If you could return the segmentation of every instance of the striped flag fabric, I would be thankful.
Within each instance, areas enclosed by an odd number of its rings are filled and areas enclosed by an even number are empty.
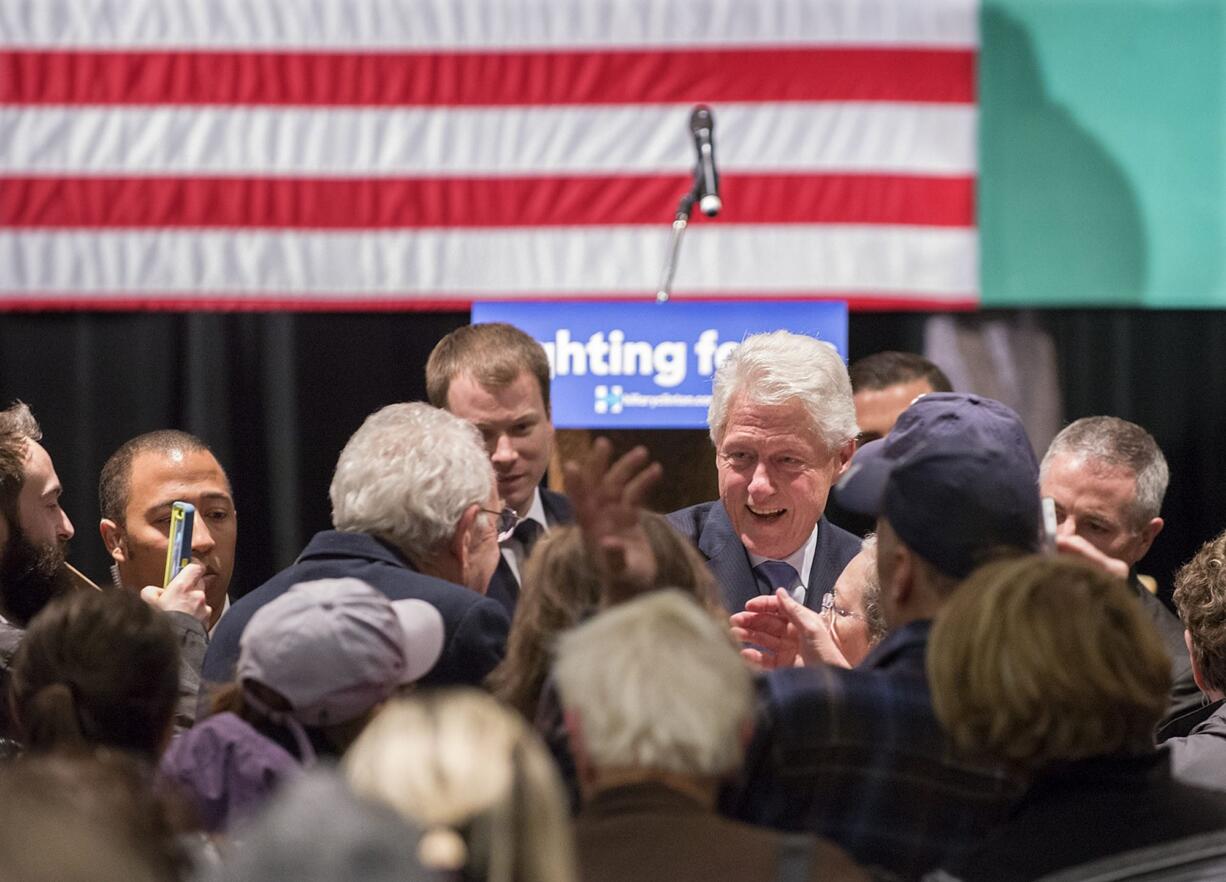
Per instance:
[[[650,298],[660,278],[677,200],[688,187],[695,156],[687,118],[696,102],[712,106],[724,209],[717,219],[695,218],[683,246],[674,291],[676,298],[840,298],[859,308],[960,308],[978,303],[978,239],[975,220],[978,0],[147,0],[10,0],[0,5],[0,308],[430,309],[467,307],[474,299]]]

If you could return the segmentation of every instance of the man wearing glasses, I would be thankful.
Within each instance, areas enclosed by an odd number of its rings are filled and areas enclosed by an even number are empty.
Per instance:
[[[294,564],[236,602],[214,630],[202,672],[207,686],[232,680],[242,632],[255,611],[301,581],[350,577],[363,580],[393,600],[416,598],[435,606],[444,620],[445,640],[442,657],[420,682],[426,685],[480,684],[503,657],[510,622],[501,605],[482,595],[499,560],[498,536],[515,524],[515,514],[504,509],[488,459],[471,424],[423,403],[389,405],[369,416],[341,451],[330,487],[334,529],[316,533]]]

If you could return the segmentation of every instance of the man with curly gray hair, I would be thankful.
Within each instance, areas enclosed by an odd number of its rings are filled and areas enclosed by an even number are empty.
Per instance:
[[[822,517],[830,488],[852,456],[858,431],[848,371],[837,351],[829,343],[785,331],[748,336],[716,371],[708,420],[718,469],[720,499],[671,513],[669,522],[698,545],[720,585],[725,606],[731,614],[742,610],[749,599],[784,588],[799,602],[816,611],[849,560],[858,553],[861,540]]]
[[[499,558],[498,537],[514,517],[504,510],[496,490],[493,472],[476,430],[466,421],[423,403],[391,404],[369,416],[347,443],[339,457],[330,488],[334,529],[315,534],[294,564],[236,602],[214,631],[204,665],[205,686],[232,680],[241,634],[254,612],[299,582],[348,577],[363,580],[394,600],[417,598],[437,607],[445,624],[445,644],[437,665],[419,681],[426,685],[479,684],[503,657],[510,622],[499,603],[482,596]]]

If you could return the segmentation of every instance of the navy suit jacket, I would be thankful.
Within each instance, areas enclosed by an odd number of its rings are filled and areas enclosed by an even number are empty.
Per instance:
[[[498,604],[462,586],[416,572],[393,547],[368,534],[328,530],[315,534],[295,563],[234,603],[220,620],[212,633],[202,669],[202,702],[206,686],[230,682],[234,679],[241,635],[255,611],[288,591],[296,583],[320,579],[350,577],[366,582],[392,600],[418,598],[437,608],[443,618],[445,633],[443,652],[434,668],[419,681],[424,685],[479,685],[504,656],[510,620]]]
[[[485,595],[501,604],[509,617],[513,618],[520,591],[520,585],[506,560],[500,555],[498,566],[490,581]],[[549,525],[570,523],[575,519],[572,507],[565,495],[541,488],[542,505]]]
[[[748,553],[739,538],[721,501],[716,500],[672,512],[666,517],[670,524],[694,543],[707,560],[708,565],[720,586],[724,606],[731,613],[743,610],[747,601],[762,594],[753,573]],[[812,609],[820,609],[821,597],[829,592],[848,562],[861,550],[861,539],[833,524],[823,517],[819,522],[817,543],[808,581],[805,605]]]

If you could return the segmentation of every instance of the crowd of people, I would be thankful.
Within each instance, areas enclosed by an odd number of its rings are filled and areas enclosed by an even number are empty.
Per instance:
[[[667,477],[641,446],[618,457],[604,438],[563,468],[565,494],[543,486],[553,451],[548,358],[538,343],[508,324],[459,328],[438,343],[425,369],[429,402],[392,403],[367,417],[340,452],[331,481],[332,528],[314,535],[291,566],[232,602],[229,593],[239,529],[227,474],[203,440],[176,430],[153,431],[123,444],[101,470],[99,535],[115,565],[100,588],[64,559],[75,526],[59,504],[61,486],[33,413],[19,402],[0,413],[0,878],[19,880],[463,880],[467,882],[620,882],[624,880],[1009,880],[1101,878],[1226,865],[1226,533],[1213,539],[1174,577],[1173,613],[1138,567],[1159,531],[1169,468],[1145,429],[1113,415],[1079,419],[1036,452],[1018,415],[998,401],[952,388],[937,366],[917,355],[886,351],[847,366],[831,345],[786,331],[748,336],[716,370],[709,413],[719,498],[662,515],[644,510],[649,491]],[[163,585],[172,504],[195,506],[190,565]]]

